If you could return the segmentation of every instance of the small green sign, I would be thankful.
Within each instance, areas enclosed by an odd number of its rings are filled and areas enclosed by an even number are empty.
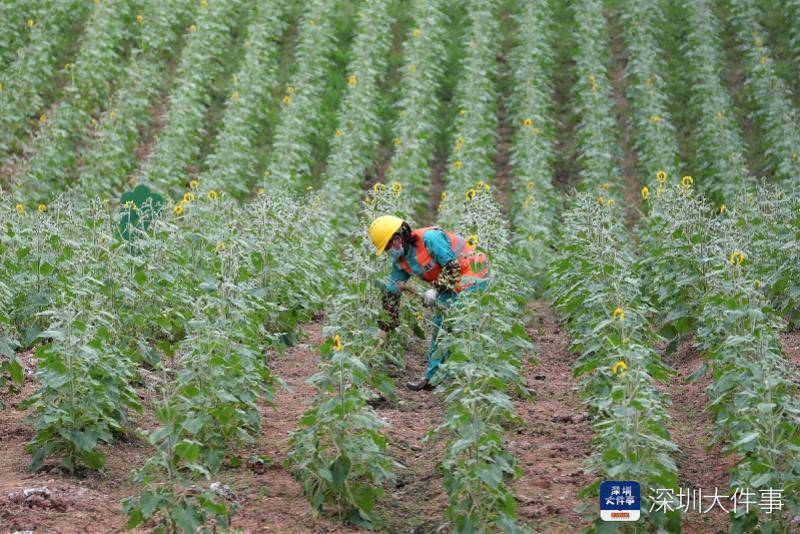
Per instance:
[[[147,231],[152,220],[156,217],[164,202],[163,198],[159,193],[153,192],[145,185],[138,185],[134,190],[123,193],[120,198],[120,212],[119,231],[122,238],[126,240],[130,240],[130,234],[129,229],[130,225],[137,227],[143,231]]]

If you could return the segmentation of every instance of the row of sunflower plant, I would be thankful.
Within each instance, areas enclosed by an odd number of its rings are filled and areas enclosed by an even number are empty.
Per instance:
[[[138,180],[155,187],[167,194],[176,194],[195,175],[190,166],[201,158],[205,144],[209,104],[218,92],[229,93],[230,70],[238,64],[239,56],[237,52],[234,61],[223,60],[231,53],[239,50],[244,22],[252,18],[254,3],[248,0],[233,0],[229,1],[201,0],[197,20],[187,28],[186,42],[175,75],[176,82],[169,94],[163,129],[157,134],[155,146],[138,171]],[[219,79],[225,80],[223,89],[216,85]]]
[[[487,182],[494,173],[493,159],[498,125],[498,69],[500,3],[491,1],[477,0],[467,6],[469,24],[463,37],[465,51],[456,88],[458,114],[454,126],[455,141],[450,151],[445,190],[439,208],[438,224],[468,238],[467,242],[487,256],[491,270],[486,289],[462,292],[450,311],[445,310],[439,351],[447,356],[440,372],[443,378],[439,387],[447,410],[445,421],[436,430],[447,439],[442,465],[449,503],[444,518],[455,533],[497,530],[510,532],[526,529],[517,522],[517,502],[508,485],[521,473],[512,456],[503,444],[504,426],[517,421],[511,395],[526,396],[521,370],[523,354],[532,347],[522,323],[527,286],[514,269],[510,253],[510,234],[505,220]],[[485,264],[479,261],[474,267],[479,271]]]
[[[135,19],[137,13],[150,10],[157,2],[126,1],[122,2],[101,2],[96,4],[81,36],[79,49],[73,63],[64,64],[64,69],[70,79],[59,102],[40,117],[41,126],[26,150],[27,156],[14,180],[13,194],[18,200],[38,202],[48,201],[56,191],[62,190],[75,180],[75,171],[80,153],[77,148],[84,140],[86,129],[94,113],[98,112],[105,104],[130,58],[129,53],[142,29]]]
[[[765,33],[760,23],[762,12],[756,2],[749,0],[729,0],[727,4],[746,75],[745,82],[750,102],[763,135],[763,143],[760,147],[766,161],[766,172],[779,182],[791,186],[800,172],[800,116],[791,99],[790,92],[785,82],[776,73],[772,54],[765,41]]]
[[[21,151],[25,143],[25,137],[43,115],[46,120],[45,106],[54,100],[60,92],[55,72],[69,60],[71,49],[70,44],[75,42],[91,10],[91,5],[83,0],[71,0],[45,5],[36,19],[32,13],[25,21],[25,30],[29,32],[28,44],[17,51],[16,57],[0,74],[0,156],[4,159]]]
[[[347,69],[347,88],[341,100],[336,119],[336,129],[332,139],[320,190],[320,196],[337,208],[333,221],[335,225],[350,228],[356,221],[355,213],[361,196],[363,177],[380,146],[380,82],[386,75],[389,51],[392,41],[393,16],[391,10],[395,3],[391,0],[374,0],[362,5],[358,11],[356,31],[350,50],[350,58]]]
[[[26,211],[19,203],[14,210],[7,208],[2,238],[6,254],[15,261],[3,264],[3,278],[11,282],[10,303],[11,335],[22,348],[33,348],[38,388],[20,407],[31,407],[30,419],[37,432],[25,448],[32,454],[31,471],[37,471],[52,456],[60,457],[64,468],[71,472],[87,467],[97,469],[104,465],[105,456],[98,448],[98,443],[111,443],[114,434],[127,431],[127,411],[139,409],[139,401],[131,386],[135,367],[129,345],[116,338],[116,330],[108,296],[109,281],[108,260],[113,257],[110,225],[104,209],[98,205],[79,207],[57,200],[46,209]]]
[[[787,5],[790,11],[791,43],[791,47],[793,54],[794,64],[796,65],[800,64],[800,1],[796,0],[788,0]]]
[[[374,411],[368,401],[375,398],[376,389],[391,403],[395,400],[394,383],[386,374],[386,349],[375,342],[375,328],[380,312],[380,289],[376,286],[382,266],[365,231],[351,241],[337,245],[343,249],[331,266],[333,272],[347,272],[336,277],[336,298],[326,301],[324,333],[327,339],[321,344],[318,371],[310,380],[316,390],[310,407],[300,419],[298,428],[290,434],[291,449],[287,463],[301,482],[315,516],[327,506],[332,506],[343,522],[373,528],[381,527],[382,520],[376,511],[376,506],[383,496],[384,486],[394,482],[396,469],[403,467],[388,455],[386,438],[383,432],[388,423]],[[377,192],[362,214],[365,229],[373,216],[398,209],[399,197],[389,190],[384,189]],[[330,208],[318,202],[315,206],[323,221]],[[320,239],[329,240],[336,235],[332,234]]]
[[[618,137],[611,96],[612,88],[609,77],[607,64],[610,59],[609,42],[602,2],[595,0],[582,0],[573,7],[574,19],[573,40],[576,44],[574,55],[576,75],[576,83],[573,88],[575,105],[574,111],[579,117],[576,134],[577,141],[581,147],[578,158],[581,169],[581,178],[578,185],[579,189],[601,190],[597,202],[616,202],[615,197],[619,197],[621,184],[612,178],[619,176]]]
[[[499,3],[493,0],[476,0],[468,5],[468,26],[462,38],[462,47],[465,51],[461,61],[461,71],[457,82],[455,100],[458,113],[452,126],[454,137],[448,158],[448,167],[444,174],[445,190],[442,194],[439,205],[439,220],[446,224],[459,209],[465,190],[469,196],[476,192],[472,185],[480,182],[480,187],[489,187],[487,182],[494,175],[493,160],[498,122],[498,94],[497,85],[498,71],[497,56],[500,51],[500,41],[495,38],[500,29],[498,17]]]
[[[403,65],[401,70],[400,95],[398,105],[400,112],[394,126],[394,152],[387,171],[387,181],[406,189],[407,193],[401,197],[407,204],[401,211],[411,217],[422,212],[430,183],[430,164],[434,154],[436,137],[439,130],[438,116],[440,108],[438,93],[442,87],[447,49],[446,43],[448,14],[446,2],[439,1],[415,0],[413,9],[414,23],[403,46]]]
[[[694,330],[695,343],[706,360],[688,380],[696,380],[711,370],[712,380],[708,390],[709,408],[713,414],[713,442],[722,443],[726,453],[737,458],[730,480],[730,493],[773,491],[782,496],[782,510],[763,509],[760,502],[752,508],[740,507],[730,516],[735,530],[785,531],[798,508],[797,495],[800,465],[797,461],[800,441],[800,391],[797,384],[797,371],[784,359],[778,333],[784,323],[769,304],[761,263],[774,252],[751,240],[755,232],[747,227],[750,220],[756,223],[757,211],[747,205],[747,192],[738,197],[723,211],[713,208],[702,195],[694,192],[691,177],[684,177],[679,184],[669,184],[648,201],[648,214],[640,223],[639,234],[643,252],[642,265],[643,287],[648,288],[659,312],[657,319],[667,337],[679,340]]]
[[[447,439],[442,465],[445,477],[444,484],[449,503],[445,511],[445,519],[454,532],[526,532],[528,527],[518,522],[516,499],[510,485],[522,472],[504,444],[505,428],[521,422],[515,412],[512,398],[529,398],[522,371],[523,359],[533,348],[524,326],[527,297],[525,278],[517,270],[517,259],[513,257],[508,227],[497,202],[489,190],[479,186],[471,189],[475,192],[456,209],[450,209],[448,223],[455,233],[469,237],[467,242],[489,258],[489,280],[486,289],[462,292],[450,310],[445,311],[439,350],[446,352],[446,358],[439,371],[443,377],[438,390],[443,397],[447,412],[445,420],[436,430]],[[480,270],[485,264],[480,263],[474,267]]]
[[[661,169],[671,174],[677,169],[678,147],[674,133],[675,129],[669,116],[667,103],[669,97],[666,91],[666,82],[663,76],[664,67],[658,29],[664,25],[662,12],[658,3],[648,0],[635,0],[631,2],[624,2],[621,15],[623,25],[622,34],[626,48],[628,60],[626,68],[626,76],[628,80],[628,94],[632,107],[632,126],[636,133],[634,147],[637,154],[640,174],[646,176],[652,176]]]
[[[325,117],[320,116],[327,93],[334,93],[328,83],[321,83],[337,73],[335,57],[341,45],[346,10],[342,1],[314,0],[305,4],[300,20],[293,64],[296,68],[290,75],[279,105],[278,118],[263,175],[260,179],[263,187],[294,191],[299,191],[301,183],[307,185],[307,179],[312,173],[315,154],[314,145],[322,134],[321,130],[326,132]]]
[[[0,394],[5,394],[9,387],[16,387],[24,382],[24,368],[20,359],[16,352],[19,345],[17,333],[13,319],[12,306],[12,298],[14,294],[13,280],[7,274],[16,262],[10,252],[10,247],[4,238],[0,238],[0,276],[0,318]],[[0,235],[4,235],[13,230],[13,211],[6,209],[0,209]],[[0,409],[6,408],[0,399]]]
[[[320,247],[342,249],[331,267],[337,274],[336,298],[328,301],[324,307],[326,340],[320,347],[319,371],[310,378],[316,390],[310,408],[302,417],[290,440],[291,451],[287,463],[303,486],[315,516],[326,506],[333,506],[342,522],[377,528],[382,521],[374,508],[383,495],[383,486],[394,481],[397,464],[386,452],[387,441],[381,430],[388,424],[368,404],[376,388],[390,402],[395,400],[394,386],[386,371],[385,350],[375,343],[374,330],[380,311],[380,291],[376,286],[381,264],[365,231],[351,241],[343,241],[339,231],[356,223],[352,204],[358,201],[363,174],[380,141],[378,126],[378,85],[387,68],[387,57],[391,43],[392,1],[369,2],[360,7],[347,73],[348,88],[342,99],[324,182],[312,205],[321,220],[334,221],[333,225],[319,233]],[[398,183],[394,190],[376,186],[360,217],[364,229],[376,215],[397,212],[402,188]]]
[[[723,82],[722,76],[725,63],[724,52],[720,43],[721,27],[709,0],[683,2],[682,8],[688,28],[688,35],[683,47],[683,54],[687,59],[688,72],[692,83],[690,105],[696,118],[696,151],[702,166],[695,171],[701,176],[698,184],[709,197],[721,202],[736,195],[741,188],[752,183],[754,178],[748,170],[746,158],[746,148],[741,137],[731,97]]]
[[[659,186],[652,194],[646,186],[641,190],[647,214],[638,229],[644,253],[637,269],[643,287],[658,311],[656,322],[671,343],[667,350],[673,350],[679,340],[695,328],[697,343],[711,363],[713,374],[709,392],[710,406],[714,414],[715,441],[727,441],[727,452],[747,456],[733,471],[730,482],[732,491],[758,490],[767,483],[776,482],[775,489],[787,490],[783,472],[793,473],[795,467],[782,465],[781,455],[797,449],[791,443],[796,438],[785,427],[793,421],[783,421],[783,409],[794,410],[791,388],[787,388],[786,369],[781,360],[774,313],[763,296],[736,288],[746,256],[740,248],[746,241],[725,222],[731,211],[725,204],[714,210],[702,196],[693,197],[694,178],[684,175],[679,184],[671,183],[666,168],[654,172]],[[726,194],[737,205],[743,200],[741,176],[723,176],[724,181],[708,188],[714,195]],[[652,143],[650,152],[637,147],[638,156],[648,169],[663,163],[664,157],[658,155],[661,148],[671,146],[669,142]],[[758,522],[759,514],[748,514],[741,507],[732,515],[737,528],[752,527]],[[775,404],[762,403],[758,409],[759,387],[774,388]],[[706,373],[709,364],[703,364],[689,379],[697,379]],[[713,148],[701,146],[710,139],[700,136],[700,153]],[[753,423],[761,416],[764,427]],[[727,255],[721,252],[726,247],[732,247]]]
[[[268,370],[269,354],[295,342],[299,323],[321,304],[322,258],[297,254],[307,233],[303,211],[287,199],[272,195],[245,207],[212,194],[184,199],[182,211],[163,204],[155,217],[147,204],[132,201],[121,207],[123,221],[128,212],[137,213],[121,238],[120,214],[99,201],[81,205],[59,199],[42,211],[3,210],[1,245],[4,251],[2,296],[10,319],[3,318],[3,344],[35,346],[37,391],[20,406],[30,409],[36,434],[27,447],[34,457],[30,469],[37,470],[54,456],[70,471],[102,467],[106,459],[99,445],[136,431],[128,413],[153,408],[160,427],[143,433],[157,451],[135,478],[149,487],[125,505],[134,524],[198,525],[212,516],[226,522],[231,510],[210,491],[197,492],[191,486],[198,476],[213,477],[223,465],[236,465],[242,461],[229,447],[252,439],[260,424],[259,399],[270,399],[275,383]],[[4,366],[10,360],[4,347]]]
[[[555,67],[555,58],[551,45],[554,33],[552,24],[553,12],[548,1],[522,2],[515,17],[517,23],[516,42],[508,60],[511,70],[511,94],[509,100],[509,119],[515,129],[510,163],[514,169],[510,210],[510,217],[514,227],[513,242],[519,250],[529,272],[536,277],[543,275],[548,250],[542,245],[550,240],[558,199],[550,179],[553,174],[554,154],[553,88],[552,77]]]
[[[25,0],[13,0],[0,4],[0,69],[4,70],[14,61],[19,51],[29,44],[31,32],[27,25],[27,19],[35,20],[41,19],[41,15],[47,6],[37,3],[31,3]]]
[[[241,68],[233,77],[232,90],[225,104],[225,112],[219,133],[214,139],[212,149],[205,162],[206,168],[199,178],[199,182],[211,189],[223,189],[238,196],[246,195],[258,178],[259,150],[266,141],[265,137],[274,125],[275,119],[272,103],[281,79],[278,75],[281,48],[280,42],[297,7],[283,2],[267,2],[257,4],[255,18],[247,30],[247,38],[244,44],[245,54]]]
[[[647,317],[650,311],[632,274],[635,257],[623,222],[622,211],[616,200],[621,189],[610,85],[606,67],[609,51],[608,31],[602,3],[589,0],[574,6],[576,22],[573,38],[577,43],[575,62],[578,70],[578,141],[581,193],[571,198],[560,231],[551,244],[559,251],[552,259],[548,271],[552,278],[548,293],[557,310],[565,319],[579,357],[575,364],[574,374],[582,379],[582,394],[588,406],[595,434],[589,468],[604,475],[599,479],[639,480],[644,488],[642,511],[647,522],[657,528],[672,528],[681,520],[676,514],[649,510],[649,488],[673,487],[677,481],[677,470],[673,458],[677,448],[666,429],[665,407],[670,403],[656,387],[656,381],[667,379],[671,373],[653,347],[660,339],[653,334]],[[598,481],[581,491],[583,497],[596,497],[600,486]],[[602,260],[603,268],[598,269],[597,262]]]
[[[553,281],[549,291],[557,310],[566,320],[573,346],[580,354],[574,369],[575,377],[582,377],[582,396],[587,404],[595,433],[589,467],[600,475],[599,480],[638,480],[642,486],[642,516],[649,525],[662,531],[679,531],[680,517],[674,506],[668,511],[651,507],[653,490],[660,488],[676,488],[678,483],[675,457],[679,452],[667,429],[669,400],[655,385],[675,373],[663,362],[654,347],[661,339],[655,332],[649,318],[653,311],[640,291],[640,281],[636,276],[634,251],[618,205],[600,204],[586,191],[572,198],[570,207],[564,214],[558,238],[558,253],[553,259],[550,270]],[[581,496],[596,498],[599,481],[582,490]]]
[[[787,191],[779,186],[772,184],[745,191],[737,197],[732,215],[737,218],[737,226],[745,233],[753,255],[758,257],[756,264],[758,274],[756,278],[769,298],[774,309],[782,316],[788,319],[790,326],[796,328],[800,325],[800,255],[800,196],[795,192]],[[723,212],[727,212],[728,208],[724,206]]]
[[[179,56],[185,32],[194,16],[197,5],[196,0],[170,0],[152,3],[148,9],[136,13],[135,24],[140,28],[130,62],[122,75],[122,80],[103,113],[91,120],[91,136],[81,152],[82,164],[78,172],[79,178],[71,189],[77,196],[90,197],[96,195],[111,196],[123,189],[138,163],[135,147],[142,141],[140,133],[146,130],[152,119],[151,111],[157,100],[167,89],[170,78],[168,70],[173,61]]]
[[[145,433],[155,452],[133,478],[146,488],[124,503],[131,528],[142,523],[193,532],[213,520],[217,526],[228,527],[236,507],[212,486],[198,487],[197,478],[213,478],[225,467],[235,467],[245,462],[236,447],[253,442],[261,426],[261,402],[272,400],[277,380],[268,369],[273,354],[295,340],[300,320],[307,319],[319,302],[319,275],[324,269],[323,258],[296,254],[306,244],[307,214],[292,200],[278,193],[263,196],[244,206],[232,201],[197,198],[174,220],[167,218],[153,231],[156,248],[169,244],[166,252],[171,263],[180,265],[174,283],[179,289],[177,296],[191,311],[180,319],[182,333],[171,345],[172,358],[162,357],[154,368],[150,385],[158,427]],[[207,228],[200,236],[193,230],[199,227]],[[247,462],[264,460],[250,457]]]

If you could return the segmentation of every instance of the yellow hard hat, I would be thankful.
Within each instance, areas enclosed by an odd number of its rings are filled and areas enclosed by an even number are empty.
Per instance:
[[[371,224],[368,230],[369,235],[376,249],[376,255],[382,254],[392,237],[401,227],[403,223],[402,219],[398,217],[390,215],[383,215],[375,219]]]

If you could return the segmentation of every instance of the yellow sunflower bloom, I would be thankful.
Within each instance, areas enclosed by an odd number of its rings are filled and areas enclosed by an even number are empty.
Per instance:
[[[199,184],[198,180],[194,179],[189,182],[189,188],[193,190],[198,189],[196,188],[200,185]]]
[[[460,170],[463,166],[462,162],[460,160],[456,160],[453,165],[456,170]]]
[[[692,176],[686,175],[681,180],[681,185],[686,188],[690,188],[693,184],[693,180]]]
[[[412,32],[413,37],[420,37],[422,33],[421,29],[419,28],[414,28],[414,29]]]
[[[391,188],[392,192],[397,196],[398,195],[402,192],[403,188],[402,183],[396,181],[392,183]]]
[[[40,123],[44,123],[47,119],[47,115],[45,114],[41,114],[39,117],[39,121]]]
[[[196,198],[195,194],[191,192],[188,192],[183,195],[183,201],[184,203],[188,203],[193,202]]]
[[[657,181],[661,184],[665,183],[667,179],[667,174],[665,171],[661,170],[656,173],[656,175]]]
[[[26,23],[28,28],[32,28],[35,24],[35,23],[33,19],[28,19]]]
[[[644,200],[648,200],[650,197],[650,192],[649,187],[645,186],[641,188],[641,195],[643,199]]]
[[[208,190],[207,196],[209,200],[217,200],[219,197],[219,195],[217,191],[211,190],[209,192]]]
[[[525,118],[523,122],[523,125],[526,127],[530,127],[534,124],[533,123],[532,119],[528,118]]]
[[[725,203],[721,204],[719,208],[719,212],[720,214],[724,214],[727,210],[727,208],[725,204],[723,204]]]
[[[622,320],[625,318],[625,313],[623,309],[619,307],[616,307],[612,312],[612,317],[613,319]]]
[[[15,208],[16,212],[20,215],[24,214],[25,210],[24,206],[22,204],[18,203],[15,206]]]
[[[136,23],[141,26],[143,22],[143,16],[141,15],[137,15],[136,18]]]
[[[479,241],[478,236],[474,234],[472,234],[467,238],[466,243],[471,247],[476,247]]]
[[[730,263],[736,266],[742,265],[746,258],[745,254],[740,251],[736,250],[730,253],[729,260]]]
[[[351,86],[356,86],[358,82],[358,80],[357,76],[353,74],[348,77],[348,84]]]
[[[43,203],[39,203],[37,207],[37,211],[40,213],[43,213],[47,211],[47,205]]]
[[[181,202],[174,207],[174,212],[176,216],[178,216],[182,215],[184,210],[183,205]]]
[[[619,361],[615,363],[612,367],[612,374],[616,375],[616,374],[620,373],[620,376],[624,375],[628,368],[628,367],[624,360],[619,360]]]
[[[333,347],[337,352],[341,351],[343,346],[339,335],[337,334],[334,338],[333,343]]]
[[[477,192],[474,188],[470,188],[465,194],[466,199],[467,201],[471,201],[477,196]]]

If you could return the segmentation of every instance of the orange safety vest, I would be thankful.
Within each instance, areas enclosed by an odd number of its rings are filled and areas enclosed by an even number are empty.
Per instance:
[[[415,249],[418,262],[422,270],[422,279],[430,283],[435,281],[441,271],[441,267],[426,249],[423,239],[425,232],[433,230],[442,230],[448,238],[461,270],[461,278],[454,288],[457,293],[473,285],[482,279],[486,278],[489,272],[486,254],[476,251],[467,243],[465,239],[453,233],[435,226],[413,230],[411,234],[417,237]],[[404,256],[396,261],[402,269],[411,275],[415,274]],[[473,264],[483,266],[477,273],[473,269]]]

